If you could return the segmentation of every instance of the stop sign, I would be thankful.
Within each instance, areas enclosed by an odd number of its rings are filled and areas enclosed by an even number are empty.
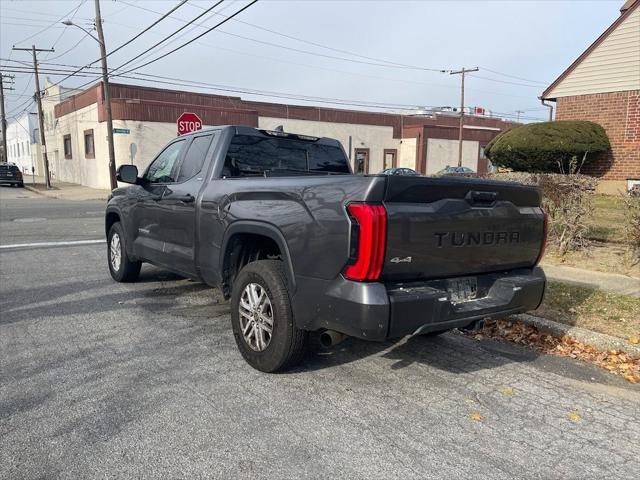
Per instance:
[[[198,115],[194,113],[188,112],[184,112],[178,117],[177,122],[178,135],[182,135],[202,129],[203,122]]]

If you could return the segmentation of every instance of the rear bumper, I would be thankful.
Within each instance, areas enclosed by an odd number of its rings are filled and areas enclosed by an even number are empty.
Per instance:
[[[23,184],[23,178],[21,177],[0,177],[0,184]]]
[[[391,284],[352,282],[341,277],[321,290],[319,285],[305,285],[310,279],[301,279],[294,301],[294,313],[299,326],[308,330],[331,329],[359,338],[378,341],[401,336],[466,326],[479,319],[491,318],[533,310],[539,306],[544,294],[546,279],[541,267],[530,269],[521,269],[491,274],[477,275],[478,290],[482,292],[482,298],[457,304],[452,302],[444,280]],[[318,291],[324,291],[324,295],[319,298]]]

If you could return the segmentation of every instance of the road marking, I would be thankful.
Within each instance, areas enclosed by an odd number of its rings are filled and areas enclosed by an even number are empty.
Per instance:
[[[70,246],[87,245],[104,243],[107,241],[104,239],[96,239],[94,240],[64,241],[56,242],[46,242],[32,243],[20,244],[0,245],[0,249],[9,249],[32,248],[52,247],[63,246]]]

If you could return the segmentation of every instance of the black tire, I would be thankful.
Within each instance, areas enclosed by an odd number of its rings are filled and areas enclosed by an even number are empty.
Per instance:
[[[131,261],[127,254],[125,246],[125,238],[121,223],[115,222],[110,229],[107,238],[107,257],[109,269],[112,278],[118,282],[133,282],[137,280],[140,272],[142,262],[138,261]],[[112,261],[112,241],[117,234],[119,240],[120,258],[119,263]],[[117,250],[115,244],[113,250]]]
[[[231,316],[232,328],[237,345],[243,358],[254,368],[260,371],[270,373],[281,371],[299,364],[302,361],[309,333],[296,327],[291,305],[286,277],[281,260],[260,260],[246,265],[237,276],[234,282],[231,299]],[[243,294],[250,284],[255,284],[264,290],[270,303],[272,320],[272,329],[268,343],[262,351],[256,351],[242,333],[240,305]],[[242,322],[247,322],[245,314]]]

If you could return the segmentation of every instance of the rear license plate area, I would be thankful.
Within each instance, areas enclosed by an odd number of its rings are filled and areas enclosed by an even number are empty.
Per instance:
[[[478,298],[478,294],[477,277],[465,277],[463,278],[459,278],[447,280],[446,287],[451,303],[456,304],[470,301]]]

